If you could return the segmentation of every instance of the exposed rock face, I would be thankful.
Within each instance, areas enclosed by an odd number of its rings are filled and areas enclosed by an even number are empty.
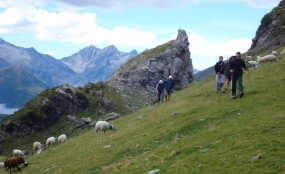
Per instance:
[[[273,10],[269,13],[265,15],[261,21],[261,23],[256,32],[256,36],[252,39],[252,44],[249,50],[248,51],[248,55],[254,55],[260,52],[265,49],[271,49],[273,50],[285,44],[285,1],[281,1],[277,7],[273,8]]]
[[[9,116],[1,122],[0,127],[4,134],[11,134],[16,137],[23,137],[27,135],[42,131],[54,125],[59,119],[62,115],[66,115],[66,121],[73,122],[74,126],[74,129],[82,127],[88,125],[88,128],[92,128],[94,122],[92,122],[92,117],[94,120],[94,117],[108,113],[112,113],[111,115],[107,115],[108,119],[112,120],[120,117],[120,114],[114,113],[113,112],[115,105],[112,99],[105,96],[103,90],[107,87],[105,83],[100,81],[96,83],[88,83],[82,87],[75,87],[71,85],[63,85],[59,87],[46,91],[47,94],[38,96],[35,100],[29,103],[29,108],[24,111],[19,120],[19,118],[14,121],[13,119],[9,119],[9,117],[13,117],[14,115]],[[85,118],[77,118],[75,115],[84,111],[88,107],[95,110],[89,117]],[[95,97],[97,101],[91,104],[87,97],[81,92],[84,91],[88,94]],[[0,144],[4,141],[4,137],[2,141],[0,134]]]
[[[29,134],[29,132],[35,132],[44,130],[48,128],[58,121],[61,115],[66,114],[74,114],[79,113],[83,111],[83,109],[87,107],[89,102],[87,98],[83,95],[75,91],[77,89],[70,85],[64,85],[55,89],[56,94],[43,100],[42,103],[38,103],[37,110],[33,110],[24,115],[22,119],[17,121],[7,121],[3,120],[0,125],[2,130],[7,133],[14,134],[12,135],[19,136]],[[38,118],[40,114],[42,118]]]
[[[169,75],[173,76],[175,84],[175,90],[179,90],[187,86],[194,81],[194,75],[192,62],[191,57],[190,59],[191,54],[188,47],[190,43],[189,44],[187,33],[183,30],[179,29],[177,38],[173,43],[173,41],[153,49],[161,50],[164,45],[169,48],[143,61],[145,58],[144,54],[147,54],[153,50],[147,50],[140,56],[133,58],[139,60],[130,60],[127,65],[122,66],[119,70],[117,70],[112,78],[108,83],[109,85],[113,86],[117,91],[122,93],[122,95],[130,95],[137,98],[142,98],[141,102],[136,104],[135,105],[134,101],[126,101],[126,105],[128,105],[130,110],[136,110],[136,106],[143,104],[148,104],[156,97],[155,91],[155,87],[159,80],[165,80]],[[136,61],[139,63],[135,63],[129,64],[130,61],[134,62]]]

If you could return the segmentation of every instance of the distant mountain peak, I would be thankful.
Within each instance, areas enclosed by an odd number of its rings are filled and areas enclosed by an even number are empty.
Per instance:
[[[129,53],[132,55],[137,55],[138,53],[138,51],[134,49]]]
[[[106,47],[102,50],[114,51],[118,51],[118,49],[113,45],[111,45]]]
[[[90,45],[89,47],[86,47],[82,49],[78,52],[68,57],[61,59],[61,62],[65,64],[75,71],[77,73],[83,75],[91,82],[101,81],[105,81],[109,79],[118,67],[133,57],[137,55],[137,51],[133,50],[129,53],[120,51],[113,45],[108,46],[102,49],[100,49]]]

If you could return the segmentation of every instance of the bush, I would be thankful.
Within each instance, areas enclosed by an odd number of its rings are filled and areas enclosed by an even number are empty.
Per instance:
[[[266,26],[267,26],[272,22],[272,18],[271,14],[267,13],[269,14],[267,14],[263,17],[261,21],[261,25]]]

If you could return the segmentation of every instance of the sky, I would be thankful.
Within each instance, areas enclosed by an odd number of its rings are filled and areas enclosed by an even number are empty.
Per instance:
[[[279,4],[280,0],[183,0],[183,2],[168,0],[109,0],[105,1],[99,0],[12,0],[0,0],[0,37],[6,41],[18,46],[26,48],[34,47],[38,52],[51,55],[57,59],[69,56],[90,45],[94,46],[101,49],[110,45],[115,45],[118,50],[124,52],[129,52],[135,48],[139,53],[146,49],[150,49],[176,38],[179,28],[186,31],[190,43],[189,47],[194,68],[201,70],[205,69],[213,65],[217,62],[220,55],[225,59],[239,51],[243,53],[249,49],[258,27],[263,16],[268,13]]]

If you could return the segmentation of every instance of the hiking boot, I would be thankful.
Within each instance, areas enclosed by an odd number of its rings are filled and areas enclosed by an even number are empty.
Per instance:
[[[239,98],[243,98],[241,97],[245,94],[242,92],[240,93],[239,94]]]
[[[231,99],[236,99],[236,96],[231,96]]]

